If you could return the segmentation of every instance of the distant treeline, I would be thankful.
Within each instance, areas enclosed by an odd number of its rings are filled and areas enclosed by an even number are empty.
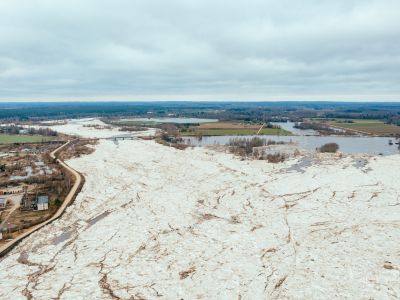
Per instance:
[[[292,121],[300,122],[305,118],[320,117],[324,118],[361,119],[378,119],[395,124],[400,124],[400,103],[359,103],[351,102],[345,103],[335,102],[209,102],[167,101],[167,102],[77,102],[39,103],[0,103],[0,119],[17,120],[21,121],[28,120],[36,120],[70,118],[95,117],[133,116],[164,117],[190,117],[218,119],[222,121],[233,120],[253,122]]]
[[[11,134],[16,135],[21,134],[34,135],[53,136],[57,136],[58,134],[57,132],[48,128],[31,128],[33,127],[28,128],[24,128],[19,126],[13,125],[9,125],[5,126],[1,126],[0,129],[0,133],[7,134]]]

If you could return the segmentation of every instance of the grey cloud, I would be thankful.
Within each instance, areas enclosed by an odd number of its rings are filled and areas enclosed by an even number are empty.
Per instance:
[[[396,0],[319,0],[291,1],[287,0],[221,1],[204,0],[200,1],[186,0],[157,1],[99,0],[71,1],[59,0],[5,0],[0,2],[0,99],[4,101],[16,99],[124,99],[223,99],[242,100],[295,99],[400,100],[400,17],[400,2]]]

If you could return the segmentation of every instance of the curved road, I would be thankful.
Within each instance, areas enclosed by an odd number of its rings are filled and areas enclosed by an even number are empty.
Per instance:
[[[64,200],[61,206],[53,216],[49,219],[42,223],[36,225],[30,228],[16,238],[12,240],[0,247],[0,258],[6,254],[15,246],[21,241],[28,236],[34,232],[38,230],[57,219],[62,215],[66,208],[71,202],[74,198],[75,194],[77,191],[82,181],[82,178],[80,174],[61,160],[56,158],[56,153],[63,149],[65,147],[70,144],[71,141],[69,141],[50,153],[50,157],[57,160],[58,163],[69,172],[72,173],[75,178],[75,182],[72,188]]]

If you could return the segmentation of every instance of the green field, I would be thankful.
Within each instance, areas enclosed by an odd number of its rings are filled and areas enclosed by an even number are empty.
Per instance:
[[[360,132],[367,133],[372,135],[385,136],[400,135],[400,126],[393,125],[389,124],[385,124],[382,120],[354,119],[348,120],[338,119],[333,120],[327,120],[326,124],[351,130],[355,130]],[[318,121],[322,121],[324,119],[318,119]]]
[[[119,126],[141,126],[146,127],[146,126],[150,127],[154,127],[158,125],[160,125],[161,124],[153,121],[137,121],[131,120],[129,121],[119,121],[109,122],[109,124]]]
[[[190,132],[184,132],[180,133],[183,135],[190,136],[195,136],[199,135],[206,136],[218,136],[233,135],[231,136],[238,135],[256,135],[258,131],[257,129],[208,129],[206,130],[198,130]],[[292,135],[292,133],[283,129],[267,128],[265,128],[261,130],[260,135]]]
[[[22,143],[27,143],[38,142],[49,141],[53,139],[54,138],[49,136],[33,135],[14,135],[0,134],[0,144]]]
[[[331,124],[342,127],[351,128],[369,127],[374,126],[379,126],[377,127],[384,126],[389,126],[383,122],[379,121],[372,121],[366,122],[368,121],[358,122],[360,121],[355,121],[352,123],[336,122],[332,122]]]

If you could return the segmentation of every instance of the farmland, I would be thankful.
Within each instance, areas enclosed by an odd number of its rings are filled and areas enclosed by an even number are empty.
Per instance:
[[[206,136],[234,135],[256,135],[257,133],[261,135],[291,135],[291,132],[280,128],[273,128],[263,127],[260,131],[262,124],[248,124],[236,122],[218,122],[216,123],[205,123],[198,126],[192,126],[187,130],[181,130],[181,135],[191,136],[195,135]]]
[[[16,135],[0,134],[0,144],[24,143],[28,143],[43,142],[52,140],[54,137],[39,135]]]
[[[343,120],[336,119],[331,121],[327,121],[327,124],[342,128],[347,129],[353,130],[373,135],[380,135],[385,136],[400,135],[400,126],[393,125],[389,124],[385,124],[382,120],[363,120],[359,119]]]
[[[212,136],[231,135],[233,136],[238,135],[256,135],[258,131],[258,129],[249,129],[243,128],[245,129],[200,129],[190,132],[182,132],[182,135],[190,136],[193,135]],[[292,134],[288,131],[282,129],[270,128],[264,128],[258,133],[261,135],[290,135]]]

